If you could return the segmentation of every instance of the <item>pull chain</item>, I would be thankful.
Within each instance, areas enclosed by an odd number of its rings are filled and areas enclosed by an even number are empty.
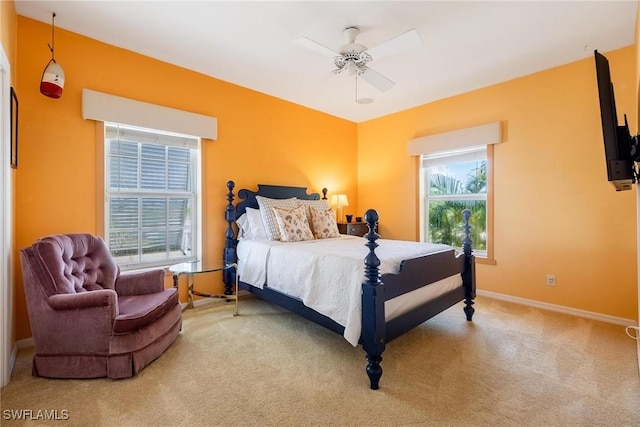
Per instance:
[[[53,12],[52,19],[52,35],[51,40],[52,38],[52,44],[48,46],[52,54],[52,59],[55,63],[55,54],[54,50],[55,44],[55,35],[54,31],[55,27],[55,18],[56,14],[54,13]]]
[[[355,76],[355,101],[357,104],[358,100],[358,73],[356,73]]]

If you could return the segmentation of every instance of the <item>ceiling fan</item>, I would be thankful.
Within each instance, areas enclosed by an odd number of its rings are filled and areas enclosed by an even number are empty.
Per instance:
[[[339,47],[336,51],[306,37],[300,37],[293,40],[296,44],[333,58],[335,66],[334,74],[345,72],[349,75],[361,76],[365,80],[380,91],[385,92],[394,87],[395,83],[368,66],[372,60],[399,53],[422,45],[422,40],[415,29],[409,30],[371,49],[355,41],[359,31],[358,27],[351,26],[344,29],[343,33],[346,43]]]

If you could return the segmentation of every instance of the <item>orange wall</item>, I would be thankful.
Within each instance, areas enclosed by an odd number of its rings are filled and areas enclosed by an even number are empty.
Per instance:
[[[592,58],[359,124],[355,124],[68,32],[56,28],[56,58],[64,68],[67,80],[62,99],[51,100],[38,93],[39,78],[49,58],[50,25],[19,16],[17,23],[18,81],[21,111],[20,166],[16,173],[16,247],[25,247],[44,234],[76,231],[97,232],[96,149],[94,124],[81,118],[81,90],[85,87],[125,97],[214,116],[219,119],[219,140],[203,142],[204,231],[204,256],[219,257],[223,244],[226,180],[235,179],[238,188],[253,187],[258,183],[308,185],[314,192],[328,186],[331,193],[346,193],[352,205],[344,211],[360,214],[371,206],[381,213],[381,233],[389,238],[416,239],[417,162],[406,155],[406,141],[415,137],[500,120],[506,130],[505,142],[495,149],[495,266],[478,265],[478,284],[480,289],[627,318],[637,317],[635,192],[616,193],[606,179]],[[640,58],[633,47],[605,53],[611,62],[619,111],[637,117],[636,63]],[[17,263],[15,326],[18,339],[30,336],[18,261]],[[546,273],[556,274],[557,286],[552,288],[543,284]]]
[[[505,142],[495,146],[494,189],[494,253],[497,265],[477,265],[478,289],[631,319],[637,318],[636,243],[635,191],[617,193],[607,181],[595,75],[594,60],[589,58],[584,60],[358,124],[358,205],[362,211],[372,206],[380,211],[381,233],[390,238],[416,239],[418,185],[416,160],[406,155],[407,140],[417,137],[497,121],[503,124]],[[620,116],[625,112],[631,117],[636,117],[636,52],[634,46],[605,53],[610,62]],[[556,274],[557,285],[551,288],[545,284],[546,274]]]
[[[95,123],[81,118],[81,90],[87,88],[142,101],[217,117],[219,128],[218,141],[204,140],[202,152],[203,185],[204,257],[221,258],[224,243],[226,194],[226,182],[234,179],[238,188],[256,188],[257,183],[307,186],[315,192],[327,187],[331,193],[341,192],[356,200],[356,124],[122,49],[56,28],[56,60],[64,68],[66,79],[64,93],[58,101],[39,94],[39,83],[42,71],[49,59],[50,25],[19,16],[18,27],[20,122],[20,164],[17,172],[16,243],[19,248],[30,245],[37,238],[50,233],[81,232],[97,233],[96,152]],[[18,339],[30,336],[20,273],[16,285],[16,307],[15,324]]]

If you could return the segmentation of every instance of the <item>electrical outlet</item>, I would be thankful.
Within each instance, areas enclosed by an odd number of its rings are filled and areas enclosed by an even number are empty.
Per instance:
[[[556,284],[556,282],[555,275],[549,274],[547,274],[546,279],[546,284],[549,286],[555,286]]]

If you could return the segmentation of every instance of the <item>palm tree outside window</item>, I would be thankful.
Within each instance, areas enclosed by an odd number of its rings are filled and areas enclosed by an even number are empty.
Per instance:
[[[487,194],[489,190],[487,150],[486,146],[481,146],[424,155],[421,159],[421,193],[423,201],[421,212],[421,240],[434,243],[448,244],[458,248],[462,248],[463,230],[462,210],[467,209],[471,211],[471,236],[475,255],[486,256],[488,244],[487,222],[488,212]]]

